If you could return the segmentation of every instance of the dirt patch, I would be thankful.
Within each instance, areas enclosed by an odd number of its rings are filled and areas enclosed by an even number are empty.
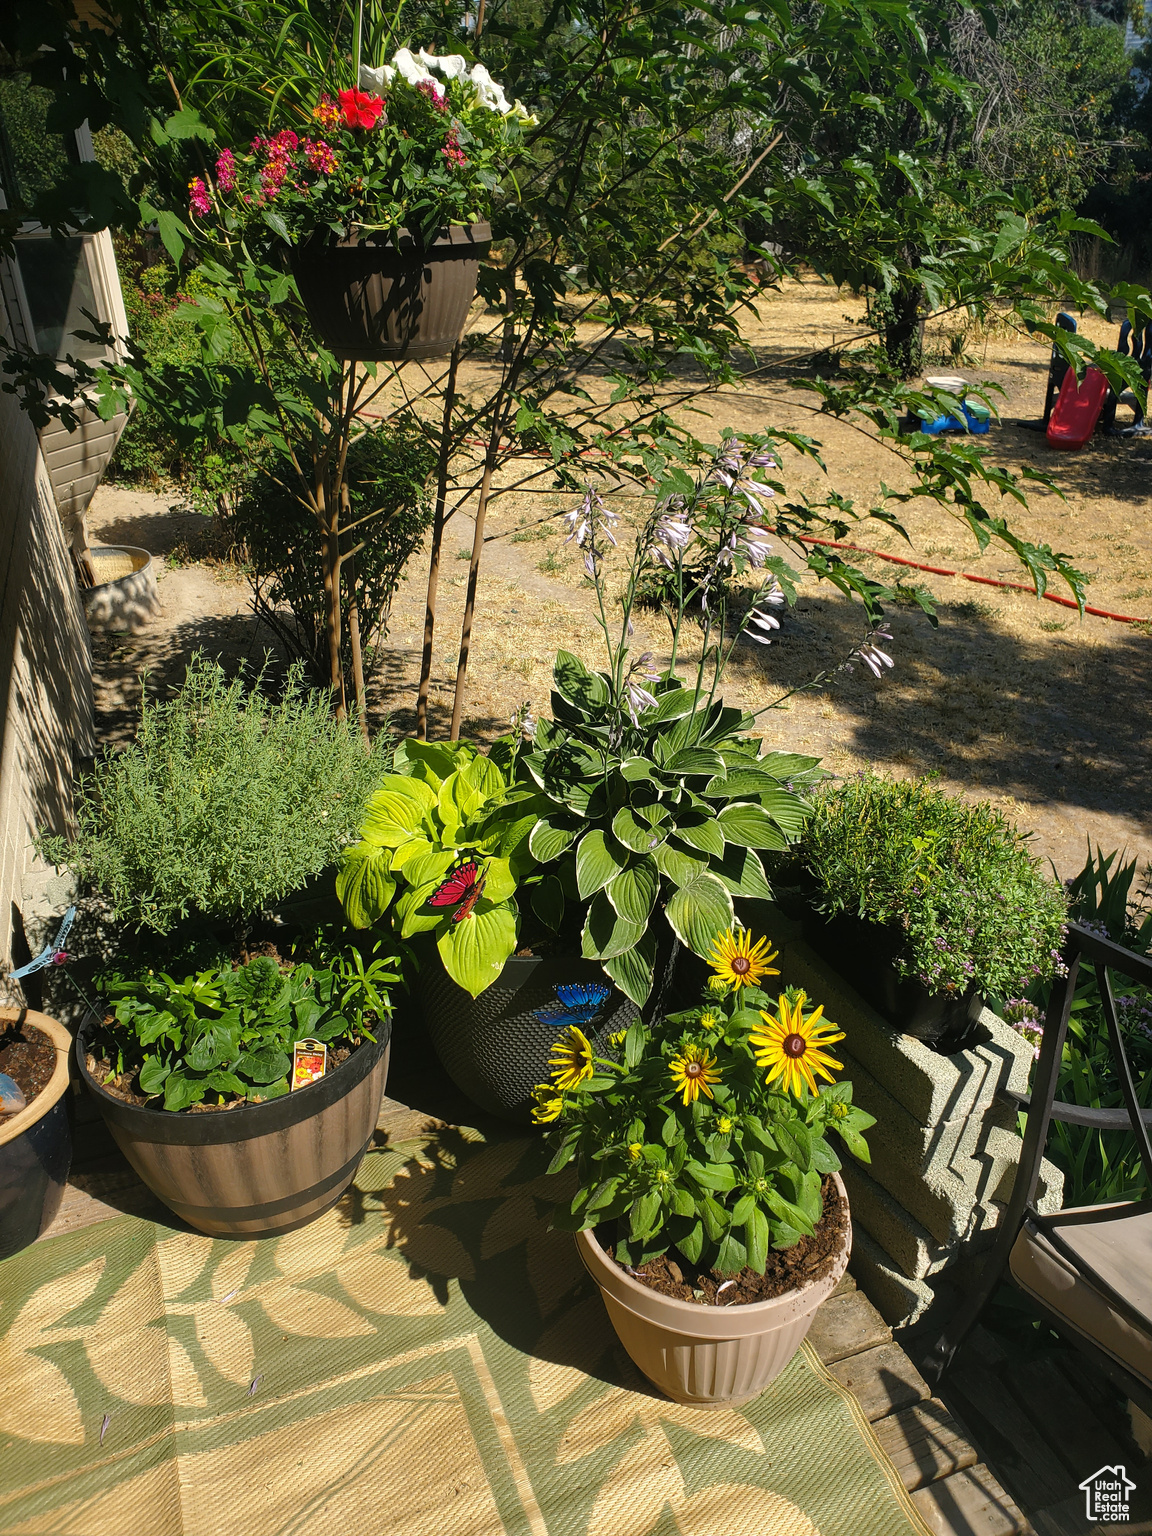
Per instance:
[[[1018,592],[905,569],[877,558],[880,551],[997,580],[1022,580],[1013,558],[991,546],[982,554],[956,514],[921,498],[900,509],[913,546],[882,525],[866,525],[849,537],[874,553],[849,557],[878,580],[928,586],[940,608],[938,630],[898,600],[891,607],[895,667],[880,684],[858,669],[814,693],[805,686],[822,667],[836,667],[862,632],[861,610],[805,573],[797,603],[771,647],[739,646],[724,689],[730,701],[757,711],[768,746],[817,755],[838,776],[870,766],[902,777],[934,772],[947,790],[993,801],[1034,837],[1033,849],[1068,877],[1083,864],[1086,839],[1152,859],[1152,810],[1145,783],[1147,701],[1152,680],[1152,627],[1115,624]],[[1152,619],[1152,448],[1136,440],[1096,438],[1082,453],[1058,454],[1025,425],[1041,418],[1049,346],[995,325],[984,331],[942,327],[929,334],[930,370],[999,384],[1002,419],[984,440],[995,463],[1049,473],[1057,489],[1031,488],[1029,508],[993,503],[1021,534],[1067,553],[1091,575],[1090,604]],[[549,473],[490,504],[465,706],[464,735],[486,742],[507,729],[510,713],[527,699],[535,714],[548,713],[552,656],[560,645],[602,667],[603,648],[581,557],[553,521],[577,499],[551,490]],[[789,497],[823,498],[833,486],[864,509],[878,501],[882,481],[898,489],[907,483],[899,458],[867,431],[823,415],[794,379],[828,370],[829,356],[861,331],[862,303],[811,279],[764,295],[745,333],[755,360],[739,385],[691,402],[712,418],[683,417],[697,435],[780,428],[814,438],[824,466],[785,449],[781,468]],[[283,666],[276,640],[250,614],[248,587],[238,569],[195,565],[164,570],[159,591],[166,612],[141,637],[97,641],[97,705],[103,740],[126,740],[137,705],[141,669],[158,692],[179,679],[192,649],[258,665],[267,650]],[[371,726],[411,732],[423,634],[426,557],[416,555],[394,602],[389,632],[374,648],[369,692]],[[430,698],[430,736],[448,735],[473,526],[469,500],[446,525]],[[95,535],[160,548],[172,517],[170,549],[197,536],[189,516],[144,493],[100,489],[89,521]],[[633,647],[667,657],[669,628],[659,614],[638,614]],[[1082,316],[1082,329],[1096,341],[1116,341],[1117,326]],[[502,486],[547,467],[527,455],[507,470]],[[469,389],[487,382],[493,370],[482,355],[467,365]],[[686,368],[666,391],[669,401],[699,384]],[[799,567],[803,553],[780,542],[779,552]]]
[[[822,1183],[823,1214],[811,1237],[804,1236],[790,1249],[770,1250],[763,1275],[747,1267],[732,1277],[713,1269],[703,1270],[689,1261],[676,1248],[636,1269],[616,1259],[615,1263],[631,1277],[658,1293],[700,1305],[724,1306],[750,1304],[781,1296],[803,1285],[813,1284],[829,1274],[842,1250],[848,1222],[848,1209],[832,1177],[826,1177]],[[611,1246],[604,1251],[614,1258]]]
[[[28,1104],[48,1085],[55,1071],[56,1051],[54,1043],[34,1026],[27,1023],[15,1023],[7,1026],[0,1034],[0,1070],[14,1081]]]

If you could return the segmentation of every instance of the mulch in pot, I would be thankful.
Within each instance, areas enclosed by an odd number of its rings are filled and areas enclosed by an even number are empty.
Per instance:
[[[55,1071],[56,1051],[54,1044],[32,1025],[13,1023],[0,1031],[0,1071],[14,1080],[28,1104],[48,1085]]]
[[[703,1270],[689,1261],[675,1248],[637,1269],[614,1260],[631,1278],[662,1294],[695,1304],[721,1306],[763,1302],[822,1279],[831,1272],[842,1250],[849,1219],[848,1208],[832,1177],[825,1177],[822,1184],[823,1214],[812,1236],[803,1236],[791,1249],[770,1250],[763,1275],[746,1267],[736,1275],[725,1275],[714,1269]],[[613,1248],[605,1244],[605,1251],[614,1258]]]

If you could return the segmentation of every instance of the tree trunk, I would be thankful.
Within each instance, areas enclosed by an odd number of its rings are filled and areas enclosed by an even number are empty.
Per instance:
[[[899,286],[887,299],[891,307],[884,324],[884,345],[889,362],[898,370],[900,377],[907,378],[918,373],[922,367],[923,347],[923,322],[919,313],[924,291],[919,284],[907,283]]]
[[[317,486],[317,496],[321,518],[321,535],[330,682],[337,718],[343,721],[347,713],[341,653],[342,626],[340,584],[339,519],[339,500],[325,475]]]
[[[484,528],[499,432],[497,428],[485,465],[477,509],[464,616],[463,620],[450,735],[450,741],[459,740],[467,669],[470,651],[470,641],[483,543]]]
[[[437,483],[427,588],[425,626],[421,670],[418,688],[416,735],[421,740],[427,740],[427,704],[432,666],[440,560],[444,526],[448,475],[451,452],[450,426],[455,396],[455,385],[460,352],[458,343],[452,353],[445,393],[437,474]]]
[[[347,614],[353,673],[354,696],[362,735],[366,746],[370,748],[370,740],[367,717],[367,703],[363,667],[356,584],[355,555],[350,553],[342,559],[342,569],[347,586]],[[346,481],[341,488],[341,503],[347,513],[349,504]]]

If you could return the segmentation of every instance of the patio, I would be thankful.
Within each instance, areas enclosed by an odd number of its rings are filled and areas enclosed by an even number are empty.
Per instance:
[[[943,1536],[1005,1536],[1034,1530],[1044,1536],[1087,1530],[1077,1481],[1097,1465],[1121,1455],[1115,1394],[1069,1351],[1041,1353],[1026,1361],[1011,1358],[1011,1346],[982,1327],[975,1332],[942,1397],[933,1396],[913,1361],[919,1346],[930,1341],[930,1327],[894,1334],[849,1273],[819,1312],[809,1338],[812,1353],[857,1405],[928,1530]],[[374,1151],[405,1179],[444,1159],[443,1149],[484,1134],[464,1129],[478,1120],[416,1035],[402,1026],[392,1082],[383,1104]],[[91,1231],[126,1215],[162,1222],[169,1233],[179,1226],[138,1180],[82,1098],[76,1162],[62,1208],[45,1240]],[[412,1224],[413,1200],[385,1204],[392,1217],[391,1236],[413,1267],[412,1278],[426,1277],[442,1300],[453,1283],[432,1273],[437,1264],[420,1234],[439,1230],[430,1207]],[[748,1433],[745,1415],[709,1415],[661,1404],[677,1422],[716,1436],[723,1419],[728,1441]],[[354,1188],[336,1209],[346,1227],[381,1180],[373,1174],[368,1195]],[[500,1182],[481,1172],[472,1196],[493,1197]],[[442,1266],[448,1275],[469,1272],[456,1250]],[[1128,1467],[1138,1486],[1146,1482],[1127,1447]],[[495,1152],[508,1137],[506,1126],[495,1131]],[[686,1523],[669,1529],[700,1530],[682,1509]],[[533,1530],[554,1529],[541,1512]],[[1147,1530],[1148,1524],[1134,1523],[1116,1529]],[[322,1307],[320,1293],[300,1292]],[[499,1398],[493,1403],[494,1423],[500,1418]],[[474,1529],[487,1529],[478,1510]],[[12,1529],[47,1529],[22,1522]],[[454,1225],[467,1247],[463,1224]],[[453,1528],[467,1531],[466,1518]]]

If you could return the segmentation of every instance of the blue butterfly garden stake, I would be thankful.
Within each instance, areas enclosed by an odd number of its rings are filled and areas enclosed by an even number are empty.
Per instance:
[[[602,983],[569,983],[556,985],[554,990],[559,1001],[534,1011],[535,1018],[541,1023],[557,1027],[572,1025],[586,1026],[592,1023],[602,1011],[604,1005],[612,991],[611,987]]]
[[[69,958],[64,946],[74,921],[77,908],[73,905],[68,909],[63,918],[54,944],[48,945],[32,960],[24,966],[10,973],[8,980],[20,980],[50,965],[62,965]]]

